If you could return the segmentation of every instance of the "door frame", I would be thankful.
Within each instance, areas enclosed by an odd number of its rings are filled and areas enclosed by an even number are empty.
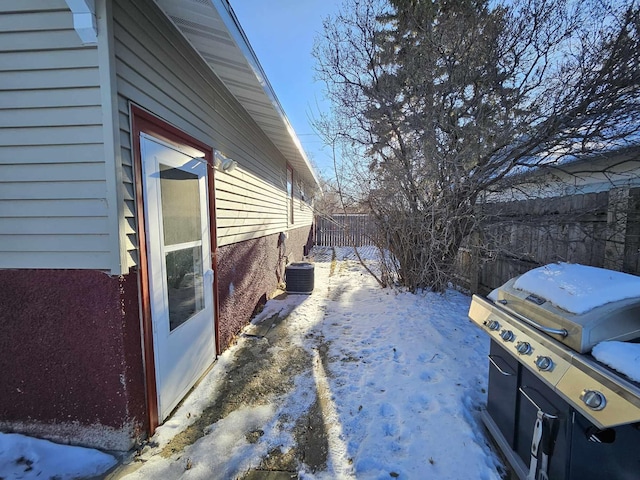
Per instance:
[[[142,172],[142,160],[140,142],[140,133],[146,133],[177,147],[191,147],[205,154],[203,158],[207,165],[207,178],[209,194],[209,213],[211,260],[214,273],[214,283],[213,281],[215,354],[220,355],[218,283],[215,194],[213,148],[182,131],[138,106],[130,103],[131,138],[133,150],[133,163],[135,183],[136,224],[137,230],[139,297],[142,338],[147,416],[149,424],[149,435],[153,435],[159,423],[157,380],[155,370],[154,344],[150,297],[149,268],[147,253],[147,236],[144,212],[144,190]]]

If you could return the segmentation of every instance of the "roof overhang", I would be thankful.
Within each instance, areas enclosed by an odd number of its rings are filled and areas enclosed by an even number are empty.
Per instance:
[[[317,187],[319,180],[296,135],[248,40],[227,0],[155,0],[158,5],[172,21],[249,114],[304,181]]]

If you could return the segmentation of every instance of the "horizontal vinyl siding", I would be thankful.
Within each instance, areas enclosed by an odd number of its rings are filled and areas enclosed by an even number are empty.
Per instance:
[[[79,225],[76,218],[62,217],[43,218],[35,217],[6,217],[0,219],[0,231],[9,231],[18,232],[23,235],[72,235],[76,234],[89,235],[101,235],[107,230],[107,222],[106,218],[94,217],[86,217]]]
[[[83,46],[73,27],[72,15],[63,0],[23,0],[19,2],[0,1],[0,268],[83,268],[109,270],[110,266],[108,216],[102,126],[102,117],[97,48]]]
[[[90,87],[61,89],[56,92],[56,95],[50,95],[49,89],[33,90],[12,90],[8,91],[0,90],[0,105],[7,109],[36,108],[53,108],[83,106],[93,106],[95,101],[100,98],[100,90],[98,86]],[[95,53],[93,49],[88,50]]]
[[[310,204],[297,198],[293,208],[295,208],[294,215],[295,222],[294,226],[297,227],[309,225],[313,223],[314,218],[313,214],[313,210]]]
[[[286,160],[237,101],[158,8],[148,0],[133,2],[126,0],[116,0],[113,7],[114,15],[116,66],[123,162],[130,171],[132,161],[128,109],[129,100],[142,107],[183,131],[238,162],[238,168],[229,174],[215,171],[218,246],[221,246],[284,231],[287,227],[286,194]],[[130,250],[130,261],[134,263],[138,260],[135,250]],[[130,233],[132,249],[135,244],[135,231]],[[126,185],[127,190],[133,199],[133,185]]]
[[[285,190],[283,186],[277,187],[263,181],[247,172],[235,170],[231,174],[219,173],[216,178],[216,197],[217,229],[219,239],[224,239],[226,244],[256,238],[256,231],[263,235],[270,235],[287,230],[287,206]]]
[[[304,201],[302,198],[302,194],[300,181],[295,169],[294,173],[293,196],[294,194],[293,211],[294,223],[289,227],[294,229],[313,224],[313,211],[311,206],[308,202],[309,195],[314,190],[307,185],[303,185],[304,191],[306,197]]]

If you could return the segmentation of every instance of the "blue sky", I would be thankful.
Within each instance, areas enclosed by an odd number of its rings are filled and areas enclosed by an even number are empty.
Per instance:
[[[279,100],[307,153],[317,166],[320,173],[325,177],[332,176],[332,160],[327,150],[323,150],[321,140],[315,135],[310,123],[310,115],[316,114],[323,101],[323,83],[314,80],[314,69],[315,61],[311,54],[314,39],[322,30],[322,21],[328,15],[334,13],[341,2],[337,0],[229,0]]]

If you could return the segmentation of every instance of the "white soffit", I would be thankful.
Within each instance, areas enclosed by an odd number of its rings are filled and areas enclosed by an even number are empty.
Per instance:
[[[247,111],[296,171],[308,182],[318,184],[318,179],[260,64],[227,0],[155,0],[158,5],[180,30],[234,96]]]

